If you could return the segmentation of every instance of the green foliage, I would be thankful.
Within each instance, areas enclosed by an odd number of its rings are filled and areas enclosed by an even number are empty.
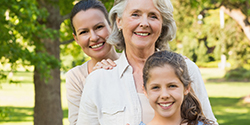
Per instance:
[[[19,61],[21,61],[23,65],[34,65],[38,67],[40,72],[42,73],[44,77],[49,78],[49,70],[60,66],[59,60],[45,52],[43,45],[39,39],[53,39],[58,35],[58,31],[48,28],[44,25],[39,24],[42,22],[46,22],[46,19],[49,14],[45,8],[38,8],[37,4],[35,0],[27,0],[23,1],[9,0],[4,0],[0,2],[0,7],[1,7],[0,11],[1,15],[0,22],[1,22],[0,27],[2,32],[4,32],[0,34],[0,43],[1,47],[0,52],[0,58],[5,58],[5,60],[1,60],[1,63],[10,63],[14,65]],[[41,51],[39,52],[35,52],[35,49]]]
[[[209,57],[207,53],[207,48],[205,47],[205,43],[203,42],[201,42],[197,53],[197,62],[208,62],[209,61]]]
[[[172,49],[186,56],[195,62],[201,64],[205,62],[216,61],[220,60],[222,54],[226,55],[227,59],[233,60],[238,63],[235,63],[234,67],[241,67],[242,65],[249,64],[249,58],[250,53],[249,49],[250,49],[249,41],[246,37],[241,28],[232,18],[225,14],[224,16],[225,20],[225,24],[224,29],[220,28],[220,21],[219,17],[220,13],[218,8],[222,4],[222,0],[216,0],[218,1],[210,0],[182,0],[180,1],[172,1],[175,10],[174,13],[174,18],[175,18],[178,30],[176,39],[170,43]],[[223,5],[228,6],[232,8],[239,8],[243,11],[246,6],[246,0],[239,1],[235,0],[231,0],[229,1],[224,1]],[[198,19],[198,14],[202,14],[202,19]]]
[[[102,2],[105,6],[108,11],[110,11],[110,10],[113,6],[114,0],[101,0]]]
[[[11,113],[14,111],[10,108],[8,107],[0,107],[0,121],[2,118],[2,120],[8,117],[11,117]]]
[[[246,81],[250,81],[250,70],[248,70],[244,68],[235,68],[237,69],[233,69],[226,72],[225,78],[231,80],[237,80]]]
[[[198,67],[207,68],[218,68],[218,63],[219,65],[220,61],[212,61],[210,62],[196,62],[196,64]]]

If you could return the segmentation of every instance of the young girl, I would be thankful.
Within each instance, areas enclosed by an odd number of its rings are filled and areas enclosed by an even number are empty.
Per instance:
[[[213,121],[209,120],[203,115],[201,105],[199,101],[195,95],[191,87],[191,81],[188,73],[186,64],[184,58],[180,55],[176,53],[167,51],[159,51],[150,56],[147,60],[144,67],[143,72],[143,78],[144,84],[145,94],[149,100],[150,104],[155,111],[155,115],[151,122],[146,125],[208,125],[213,124]],[[145,125],[143,122],[141,125]]]

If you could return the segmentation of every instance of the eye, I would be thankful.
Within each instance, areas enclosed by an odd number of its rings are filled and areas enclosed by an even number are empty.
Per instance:
[[[177,85],[169,85],[169,88],[173,88],[177,87]]]
[[[81,31],[79,34],[79,35],[87,33],[89,31]]]
[[[96,29],[100,29],[104,27],[103,25],[100,25],[96,27]]]
[[[152,90],[156,90],[160,88],[159,86],[152,86],[151,88]]]
[[[154,14],[152,14],[151,13],[150,18],[157,19],[159,18]]]
[[[132,16],[136,16],[135,17],[140,15],[137,13],[132,13],[131,17]]]

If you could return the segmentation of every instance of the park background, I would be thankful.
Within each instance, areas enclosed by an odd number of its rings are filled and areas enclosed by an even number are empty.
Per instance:
[[[69,18],[69,14],[76,1],[71,0],[0,0],[0,27],[1,31],[0,36],[0,124],[7,125],[11,125],[15,124],[22,125],[69,125],[67,118],[68,114],[65,85],[65,74],[70,68],[81,64],[89,59],[73,39]],[[196,63],[200,68],[214,113],[220,125],[245,125],[250,124],[250,106],[249,101],[250,91],[250,16],[250,4],[249,0],[171,0],[174,7],[174,18],[178,27],[176,38],[170,42],[171,50],[183,54]],[[113,0],[102,0],[109,11],[113,5]]]

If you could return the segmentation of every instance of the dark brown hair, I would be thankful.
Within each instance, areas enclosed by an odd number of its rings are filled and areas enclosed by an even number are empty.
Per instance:
[[[159,51],[150,56],[145,63],[143,70],[143,79],[145,90],[147,90],[146,86],[147,82],[150,77],[150,70],[156,67],[162,67],[167,64],[171,66],[174,70],[176,75],[180,80],[183,84],[185,89],[190,86],[191,87],[191,82],[192,82],[190,78],[185,60],[181,55],[174,52],[168,51]],[[201,105],[192,88],[191,88],[188,94],[184,96],[184,98],[183,102],[181,106],[181,116],[183,119],[182,123],[188,123],[188,125],[196,125],[199,123],[197,122],[202,122],[207,125],[209,125],[213,123],[213,121],[207,119],[204,115],[202,110]]]

